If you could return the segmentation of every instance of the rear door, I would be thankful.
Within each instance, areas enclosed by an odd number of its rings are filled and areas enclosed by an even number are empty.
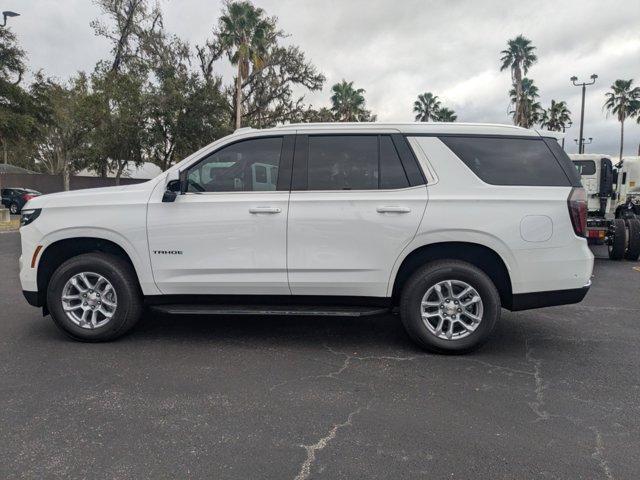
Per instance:
[[[293,181],[289,207],[287,262],[290,288],[293,295],[347,295],[385,297],[392,266],[402,251],[415,235],[427,203],[427,192],[424,179],[403,137],[397,135],[343,134],[318,134],[314,135],[299,135],[296,141]]]

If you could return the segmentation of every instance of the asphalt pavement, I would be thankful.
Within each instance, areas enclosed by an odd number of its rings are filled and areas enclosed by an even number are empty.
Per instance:
[[[581,304],[516,313],[504,312],[488,345],[467,356],[441,356],[421,352],[408,340],[398,318],[391,315],[358,319],[317,317],[173,317],[148,314],[128,336],[108,344],[84,344],[69,340],[22,298],[18,278],[19,234],[0,232],[0,478],[175,479],[413,478],[442,479],[637,479],[640,475],[640,264],[597,259],[592,290]]]

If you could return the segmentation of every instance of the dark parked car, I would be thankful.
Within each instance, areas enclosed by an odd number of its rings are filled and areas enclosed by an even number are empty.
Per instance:
[[[42,194],[39,192],[31,189],[23,188],[3,188],[1,191],[2,204],[9,209],[11,214],[19,214],[28,200]]]

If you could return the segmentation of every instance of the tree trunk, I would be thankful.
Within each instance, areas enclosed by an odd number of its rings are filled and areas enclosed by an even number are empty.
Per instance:
[[[620,145],[620,152],[619,161],[623,160],[622,159],[623,153],[624,131],[624,120],[621,121],[621,126]]]
[[[522,76],[521,71],[519,66],[514,67],[514,86],[516,93],[516,100],[514,120],[514,125],[521,126],[523,117],[522,106]]]
[[[120,181],[122,173],[124,169],[127,164],[126,160],[125,162],[118,162],[118,165],[115,178],[115,184],[116,186],[120,185]]]
[[[63,187],[64,191],[69,191],[70,189],[70,178],[69,165],[65,160],[62,171],[63,183]]]
[[[236,93],[235,124],[235,128],[237,129],[241,128],[242,120],[242,87],[241,64],[241,59],[238,62],[238,69],[236,81]]]

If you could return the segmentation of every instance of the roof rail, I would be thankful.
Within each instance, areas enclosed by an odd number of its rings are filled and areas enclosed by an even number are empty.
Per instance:
[[[255,130],[254,128],[250,127],[243,127],[236,129],[233,133],[234,135],[237,134],[241,133]]]

